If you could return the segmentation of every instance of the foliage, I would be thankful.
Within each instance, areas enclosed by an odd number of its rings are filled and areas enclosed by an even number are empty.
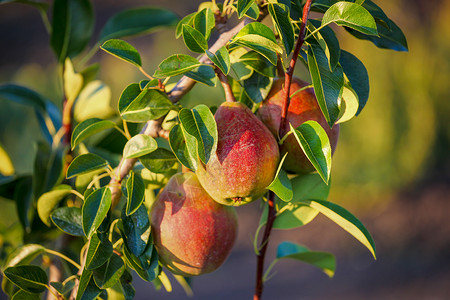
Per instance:
[[[193,171],[200,165],[205,165],[216,152],[218,145],[218,135],[212,107],[201,104],[188,110],[179,99],[197,82],[215,89],[218,79],[225,88],[229,87],[233,97],[255,111],[266,97],[277,74],[288,71],[290,61],[299,59],[307,68],[320,108],[330,127],[349,120],[361,113],[368,99],[369,87],[368,75],[363,63],[354,55],[341,49],[331,24],[343,27],[353,36],[373,43],[376,47],[405,52],[408,48],[405,37],[396,24],[373,1],[313,1],[311,10],[321,13],[321,18],[313,20],[300,20],[305,3],[298,1],[253,1],[243,0],[205,3],[195,12],[181,18],[166,9],[147,7],[126,9],[108,20],[96,39],[93,34],[94,14],[91,0],[73,1],[55,0],[51,6],[52,22],[48,22],[46,6],[34,1],[4,1],[0,3],[21,2],[39,8],[50,33],[50,45],[63,71],[59,78],[63,83],[63,107],[62,112],[44,96],[26,87],[9,83],[0,86],[0,100],[20,103],[33,109],[45,140],[39,143],[34,161],[34,171],[29,174],[16,174],[6,152],[0,147],[1,161],[8,161],[1,169],[0,196],[15,201],[21,225],[29,236],[39,240],[40,244],[21,244],[3,263],[3,291],[15,299],[38,297],[47,289],[65,298],[80,299],[102,297],[118,288],[127,300],[135,297],[130,274],[131,268],[144,280],[171,289],[152,239],[147,198],[153,197],[182,166]],[[262,198],[264,204],[275,200],[276,207],[263,210],[260,229],[265,225],[281,229],[297,228],[309,222],[320,212],[354,236],[375,256],[375,245],[369,233],[359,220],[344,208],[327,200],[331,178],[331,147],[327,136],[318,122],[308,121],[296,128],[292,127],[286,135],[293,134],[318,174],[288,174],[282,169],[283,157],[272,183],[266,187],[277,195],[276,199]],[[97,65],[85,66],[98,49],[131,64],[143,74],[143,81],[129,83],[118,98],[118,112],[103,117],[106,108],[92,103],[107,103],[108,89],[96,79]],[[193,55],[175,53],[162,60],[153,72],[146,72],[139,50],[121,38],[135,35],[150,34],[160,27],[171,27]],[[292,258],[317,266],[330,276],[334,275],[335,261],[332,254],[312,251],[303,246],[287,242],[279,245],[276,259]],[[62,282],[48,282],[48,276],[42,267],[34,265],[44,253],[59,256],[70,272]],[[223,35],[233,33],[226,39],[213,43],[211,34],[230,18],[257,20],[248,24],[238,23],[236,31],[218,32]],[[65,241],[78,256],[72,258],[47,247],[55,237]],[[301,33],[302,21],[306,21],[306,35],[298,57],[292,57]],[[98,136],[109,137],[120,151],[111,151]],[[168,87],[169,79],[185,74],[171,91]],[[276,219],[269,225],[270,209],[275,209]],[[257,232],[255,239],[255,253],[260,254]],[[183,287],[189,291],[185,278],[177,278]],[[278,142],[282,144],[287,136],[281,136]],[[91,49],[86,49],[91,41],[95,43]],[[265,17],[272,22],[260,23]],[[66,235],[76,236],[69,240]]]

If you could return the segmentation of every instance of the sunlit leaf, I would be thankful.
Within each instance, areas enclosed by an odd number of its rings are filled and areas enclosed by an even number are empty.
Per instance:
[[[157,143],[155,139],[149,136],[143,134],[139,134],[132,137],[126,144],[123,151],[123,157],[128,158],[136,158],[147,154],[157,149]]]
[[[192,156],[187,147],[186,142],[184,135],[183,130],[180,125],[176,124],[170,132],[169,137],[170,146],[178,161],[186,167],[192,170],[196,170],[197,163],[196,162],[196,157]]]
[[[225,47],[221,47],[221,48],[214,53],[215,54],[212,53],[207,50],[206,53],[210,60],[227,76],[230,69],[230,59],[228,51]]]
[[[359,103],[358,98],[358,96],[354,90],[347,84],[345,84],[342,96],[341,104],[340,108],[341,114],[337,122],[335,123],[342,123],[348,121],[353,118],[356,114],[358,110]]]
[[[41,245],[37,244],[26,244],[22,246],[21,246],[10,253],[4,265],[5,269],[12,266],[29,264],[30,263],[40,254],[44,252],[45,248]]]
[[[217,80],[216,74],[214,71],[213,67],[209,65],[202,65],[198,67],[186,73],[185,72],[185,76],[189,77],[197,82],[205,84],[212,87],[216,86]]]
[[[109,210],[111,206],[111,191],[108,187],[104,187],[96,190],[87,197],[86,198],[82,208],[82,218],[83,230],[87,237],[90,238],[101,224],[107,215]]]
[[[372,254],[376,259],[375,249],[375,245],[373,240],[369,232],[359,220],[352,214],[348,211],[342,207],[336,204],[323,200],[303,200],[299,201],[317,210],[329,218],[353,236],[365,246]]]
[[[215,19],[214,14],[210,8],[204,8],[195,14],[194,19],[193,17],[192,23],[193,27],[197,30],[208,40],[210,36],[212,29],[214,29],[215,25]]]
[[[377,28],[374,18],[366,9],[360,5],[354,3],[342,1],[332,5],[324,14],[322,20],[322,26],[324,26],[333,23],[333,22],[340,26],[345,26],[359,31],[365,34],[372,35],[378,35]]]
[[[95,154],[91,153],[86,153],[88,154],[83,154],[75,157],[69,166],[67,170],[67,177],[68,179],[79,175],[106,168],[108,165],[107,161],[101,157]]]
[[[146,122],[150,120],[157,119],[163,116],[173,107],[172,103],[164,92],[154,89],[143,89],[136,98],[132,99],[128,105],[122,109],[119,108],[120,113],[122,118],[130,122]]]
[[[290,125],[291,130],[298,142],[304,153],[326,183],[328,183],[331,171],[331,146],[327,134],[320,124],[315,121],[310,120],[305,122],[297,128],[294,128]]]
[[[239,19],[243,17],[244,15],[254,2],[254,0],[238,0],[237,4],[237,8],[238,16]]]
[[[183,54],[176,54],[169,57],[160,63],[158,67],[153,76],[157,78],[161,78],[170,77],[178,75],[183,74],[196,68],[200,66],[201,64],[197,59],[191,56]]]
[[[126,215],[128,216],[134,213],[140,207],[144,200],[145,188],[144,182],[140,176],[132,171],[131,170],[126,184],[127,190],[127,194]]]
[[[144,167],[155,173],[164,173],[168,171],[173,167],[177,160],[173,153],[165,148],[159,148],[154,151],[144,156],[139,157],[140,161]]]
[[[283,163],[288,153],[286,153],[283,157],[280,162],[274,179],[267,188],[268,189],[272,191],[282,200],[287,202],[291,200],[293,196],[292,185],[286,173],[282,168]]]
[[[206,40],[202,33],[194,28],[188,25],[183,24],[182,28],[182,32],[184,41],[187,48],[193,52],[202,53],[208,48],[208,45]]]
[[[87,138],[95,134],[107,129],[113,128],[117,125],[115,123],[109,120],[104,120],[97,118],[92,118],[84,121],[78,124],[75,128],[72,133],[71,144],[71,148],[73,149],[80,143]]]
[[[100,48],[112,55],[117,57],[138,67],[142,66],[141,58],[139,52],[131,45],[125,41],[118,39],[112,39],[106,41]]]
[[[58,204],[62,200],[67,196],[71,194],[71,190],[72,190],[71,186],[67,185],[59,185],[52,190],[41,195],[37,201],[37,211],[39,216],[43,223],[50,227],[51,223],[50,217],[51,213]]]
[[[21,266],[16,266],[10,267],[4,270],[3,275],[20,288],[28,292],[33,293],[41,293],[46,290],[46,286],[48,283],[48,279],[47,275],[44,270],[37,266],[31,265],[25,265]]]
[[[340,55],[341,51],[340,47],[339,42],[333,30],[329,27],[324,27],[317,32],[311,37],[307,39],[310,41],[313,39],[317,42],[324,51],[327,57],[329,63],[329,67],[332,72],[339,62]],[[308,20],[308,30],[313,31],[320,26],[320,21],[316,20]]]
[[[295,41],[294,34],[294,29],[290,18],[289,9],[286,5],[279,3],[269,3],[268,8],[269,12],[275,25],[275,27],[280,36],[283,43],[286,51],[286,55],[290,54],[294,46]]]

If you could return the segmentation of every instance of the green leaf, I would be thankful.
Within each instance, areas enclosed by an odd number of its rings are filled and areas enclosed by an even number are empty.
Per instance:
[[[209,65],[202,65],[198,67],[186,73],[185,72],[185,76],[189,77],[197,82],[205,84],[212,87],[216,86],[217,80],[216,74],[214,71],[213,67]]]
[[[290,18],[290,14],[288,6],[280,3],[269,3],[268,10],[271,16],[274,23],[276,29],[280,36],[285,48],[287,57],[290,54],[294,46],[295,40],[294,29]]]
[[[335,123],[339,115],[339,110],[338,101],[341,96],[344,83],[343,69],[339,65],[335,67],[333,72],[330,71],[327,57],[321,47],[312,43],[308,49],[308,65],[316,97],[317,97],[318,103],[330,127]]]
[[[211,53],[210,51],[206,50],[206,53],[209,59],[227,76],[231,65],[228,51],[225,46],[224,46],[217,50],[215,54]]]
[[[126,215],[126,211],[124,209],[122,212],[122,219],[123,237],[125,241],[127,246],[133,254],[137,257],[141,256],[144,252],[150,239],[151,230],[148,216],[148,212],[145,206],[141,205],[135,212],[130,215]]]
[[[131,170],[126,184],[127,190],[127,194],[126,215],[128,216],[134,213],[140,207],[144,200],[145,186],[144,182],[140,176],[136,174]]]
[[[306,40],[311,43],[315,42],[319,44],[325,53],[327,57],[329,63],[329,67],[332,72],[339,62],[340,55],[341,51],[340,47],[339,42],[333,30],[329,27],[325,27],[321,29],[311,37]],[[308,28],[311,32],[315,30],[320,26],[320,21],[316,20],[308,20]]]
[[[388,49],[396,51],[408,51],[408,44],[405,36],[401,29],[391,20],[389,20],[389,26],[391,29],[387,29],[383,26],[377,25],[379,37],[377,36],[367,35],[359,32],[350,28],[345,28],[348,32],[354,36],[359,39],[367,40],[373,43],[376,47],[384,49]]]
[[[217,127],[214,116],[206,105],[201,104],[196,106],[190,110],[188,109],[182,109],[179,113],[179,117],[183,131],[195,138],[196,144],[192,144],[191,140],[186,140],[188,151],[192,154],[197,153],[201,161],[205,164],[209,161],[211,155],[216,152],[218,138]],[[191,149],[195,147],[195,150]]]
[[[173,105],[167,96],[167,94],[159,90],[153,89],[143,89],[137,97],[132,100],[128,105],[122,109],[119,109],[122,119],[131,122],[146,122],[150,120],[157,119],[165,115],[172,109]]]
[[[50,39],[50,43],[59,61],[63,62],[66,57],[74,57],[81,53],[88,44],[93,32],[94,24],[94,13],[90,0],[71,1],[61,0],[55,0],[53,7],[52,30]]]
[[[184,25],[194,26],[193,25],[193,21],[194,17],[197,13],[198,12],[194,12],[182,18],[178,23],[175,31],[177,40],[182,34],[183,26]]]
[[[260,54],[254,51],[251,51],[246,53],[239,58],[239,62],[243,63],[244,64],[260,74],[267,77],[275,77],[276,75],[276,68],[264,57]]]
[[[360,60],[350,53],[346,51],[342,50],[340,59],[340,63],[348,80],[350,81],[351,87],[356,93],[358,97],[359,106],[356,115],[360,113],[366,104],[369,96],[369,80],[368,73],[364,65]]]
[[[320,124],[312,120],[310,120],[305,122],[295,129],[290,125],[291,130],[303,151],[324,181],[324,182],[328,183],[331,171],[331,146],[327,134]]]
[[[206,40],[202,33],[194,28],[188,25],[184,24],[182,27],[183,38],[186,45],[189,50],[193,52],[202,53],[207,49],[208,49],[208,45]]]
[[[111,191],[108,187],[104,187],[94,191],[86,198],[82,208],[82,218],[83,230],[85,234],[90,239],[94,233],[101,224],[107,215],[109,210],[111,206]]]
[[[292,229],[300,227],[305,225],[312,221],[318,214],[318,211],[307,206],[303,204],[295,203],[291,202],[287,203],[281,201],[278,209],[283,211],[278,214],[274,222],[273,227],[275,229]],[[262,216],[262,220],[267,220],[267,208]]]
[[[38,199],[41,194],[50,190],[63,179],[63,155],[64,157],[63,149],[59,148],[50,149],[52,148],[46,143],[38,142],[36,156],[34,161],[33,180],[33,194],[35,199]]]
[[[336,24],[340,26],[345,26],[369,35],[378,35],[377,28],[375,21],[371,14],[362,6],[354,3],[342,1],[332,5],[324,14],[322,20],[322,26],[325,26],[334,22]]]
[[[92,118],[84,121],[78,124],[73,131],[71,141],[71,146],[72,150],[85,139],[97,133],[110,128],[114,128],[116,125],[115,123],[109,120],[104,120],[97,118]]]
[[[277,259],[283,259],[288,258],[302,261],[317,267],[330,277],[334,276],[336,265],[335,257],[331,254],[326,252],[319,252],[311,251],[305,247],[300,245],[289,242],[283,242],[278,245],[277,252]]]
[[[13,3],[20,3],[29,5],[34,7],[44,12],[48,9],[49,4],[48,3],[32,0],[0,0],[0,4]]]
[[[19,247],[10,253],[3,267],[6,268],[18,265],[25,265],[31,263],[37,256],[45,251],[45,249],[42,245],[36,244],[26,244]]]
[[[85,268],[89,270],[93,270],[103,265],[111,256],[113,252],[113,247],[109,239],[105,238],[101,240],[98,235],[99,234],[95,234],[90,238],[89,246],[87,252],[86,259]]]
[[[94,280],[92,271],[84,269],[80,279],[76,297],[76,300],[92,300],[97,299],[97,297],[102,293],[101,289],[97,287]]]
[[[37,201],[37,211],[39,216],[43,223],[50,227],[51,223],[50,217],[51,213],[56,207],[66,196],[70,195],[72,190],[71,186],[67,185],[60,185],[55,187],[52,191],[42,194]]]
[[[31,230],[30,214],[30,211],[33,206],[33,198],[31,186],[33,181],[31,177],[25,177],[24,179],[19,181],[14,192],[14,199],[16,203],[16,207],[19,220],[24,229],[28,232]]]
[[[109,19],[101,31],[99,39],[99,43],[102,43],[109,39],[110,39],[149,33],[162,27],[175,25],[179,18],[172,12],[166,9],[150,7],[141,7],[121,11]]]
[[[116,57],[132,64],[138,67],[142,66],[141,58],[139,52],[131,45],[125,41],[118,39],[107,40],[100,48]]]
[[[20,288],[28,292],[35,294],[41,293],[45,291],[48,283],[48,279],[47,275],[44,270],[37,266],[31,265],[25,265],[19,266],[10,267],[4,270],[4,276]]]
[[[39,295],[38,294],[34,294],[27,292],[23,290],[20,290],[16,292],[11,299],[12,300],[39,300],[41,299]]]
[[[147,281],[153,281],[157,277],[161,270],[158,263],[158,256],[157,252],[152,243],[149,243],[143,254],[141,256],[137,257],[129,251],[128,247],[124,247],[124,255],[128,265],[135,270],[138,275],[143,279]]]
[[[77,236],[84,236],[84,233],[82,223],[82,212],[81,208],[75,207],[62,207],[54,210],[51,215],[51,219],[56,226],[62,231],[70,235]]]
[[[146,155],[138,158],[144,167],[151,171],[155,173],[165,173],[171,169],[177,161],[177,160],[173,153],[165,148],[159,148],[154,151]]]
[[[272,86],[273,82],[273,78],[269,78],[262,75],[256,72],[252,72],[254,73],[248,79],[244,80],[243,85],[245,92],[248,96],[253,102],[258,103],[262,102],[267,96]]]
[[[201,33],[206,39],[208,41],[212,30],[215,26],[215,19],[214,14],[210,8],[205,8],[198,12],[197,12],[193,18],[192,22],[193,27]]]
[[[193,157],[188,150],[183,130],[181,126],[177,124],[171,130],[169,134],[169,138],[170,146],[173,152],[180,163],[186,167],[190,169],[195,171],[197,167],[196,157]]]
[[[132,275],[128,271],[126,268],[123,274],[120,278],[120,283],[123,291],[123,295],[125,299],[126,300],[133,300],[135,296],[135,290],[132,284],[131,285],[132,279]]]
[[[32,107],[39,110],[40,112],[44,112],[46,109],[46,99],[36,92],[28,88],[13,84],[5,84],[0,86],[0,99],[4,99]]]
[[[354,90],[347,83],[346,85],[345,83],[340,106],[341,115],[336,123],[342,123],[347,121],[351,119],[357,114],[359,103],[358,96]]]
[[[86,153],[88,154],[83,154],[75,157],[69,166],[67,170],[67,179],[83,174],[102,169],[106,169],[108,162],[101,157],[95,154],[91,153]]]
[[[70,295],[68,295],[75,286],[75,278],[72,279],[68,281],[64,284],[60,282],[50,282],[50,285],[57,291],[62,295],[67,298]]]
[[[258,4],[257,4],[254,2],[253,2],[248,10],[246,11],[245,16],[256,21],[259,18],[260,14],[260,10]]]
[[[238,0],[237,5],[238,18],[241,19],[254,2],[254,0]]]
[[[123,111],[126,107],[130,105],[141,93],[144,89],[141,89],[141,88],[140,84],[136,83],[131,83],[133,84],[128,85],[123,91],[119,99],[118,106],[119,112]]]
[[[157,149],[157,143],[155,139],[151,137],[144,134],[138,134],[133,137],[125,144],[123,152],[123,158],[136,158],[147,154]]]
[[[319,174],[313,173],[311,174],[307,174],[295,177],[291,181],[293,188],[293,194],[294,192],[293,200],[290,202],[296,203],[302,200],[312,199],[327,200],[330,190],[330,184],[326,184],[323,180]]]
[[[191,56],[183,54],[175,54],[162,61],[159,65],[153,76],[153,77],[160,78],[170,77],[183,74],[196,68],[200,66],[201,64],[197,59]]]
[[[244,46],[256,51],[261,54],[269,60],[273,65],[277,65],[277,57],[276,53],[283,53],[283,50],[277,45],[276,41],[275,36],[271,29],[265,25],[257,22],[255,22],[246,25],[233,39],[231,43],[232,44]]]
[[[372,254],[376,260],[375,245],[373,240],[370,234],[361,222],[352,214],[348,211],[342,207],[336,204],[323,200],[302,200],[301,202],[317,210],[333,221],[338,225],[348,232],[364,245]]]
[[[286,153],[283,157],[280,162],[274,180],[269,184],[270,185],[266,188],[272,191],[282,200],[286,202],[289,202],[293,197],[292,185],[286,173],[282,168],[283,163],[288,153]]]
[[[101,289],[105,289],[113,287],[120,279],[126,268],[124,262],[121,257],[114,253],[113,253],[106,263],[99,268],[94,270],[93,274],[95,282]]]

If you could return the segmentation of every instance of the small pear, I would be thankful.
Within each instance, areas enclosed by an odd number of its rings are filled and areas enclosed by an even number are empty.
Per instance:
[[[201,186],[195,174],[190,172],[174,174],[160,193],[152,206],[150,213],[153,240],[160,258],[161,263],[174,274],[185,276],[194,276],[212,272],[221,266],[230,253],[236,239],[238,226],[236,213],[234,207],[223,206],[212,199]]]
[[[290,122],[295,129],[308,120],[313,120],[319,123],[327,133],[333,153],[336,148],[339,134],[339,123],[330,128],[319,106],[312,88],[307,88],[297,93],[291,98],[287,116],[288,121],[281,133],[283,135],[290,131],[289,124]],[[278,136],[280,127],[281,112],[285,94],[283,88],[284,82],[284,78],[280,78],[275,80],[271,89],[266,99],[262,104],[258,111],[258,116],[276,137]],[[299,145],[295,137],[291,134],[283,143],[280,147],[280,155],[283,156],[287,151],[288,153],[283,165],[283,169],[287,171],[299,174],[309,173],[315,170]],[[297,78],[293,78],[290,89],[290,95],[294,94],[298,90],[308,85],[307,83]]]
[[[217,151],[210,158],[206,165],[199,164],[196,173],[201,184],[212,198],[221,204],[238,206],[256,200],[265,194],[266,188],[273,180],[279,161],[279,151],[277,142],[265,125],[254,115],[250,109],[240,102],[225,102],[216,110],[215,117],[218,133],[218,142]]]

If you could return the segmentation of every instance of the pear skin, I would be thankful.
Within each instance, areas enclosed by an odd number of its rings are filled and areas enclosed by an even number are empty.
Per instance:
[[[213,200],[202,187],[194,173],[176,173],[160,193],[152,206],[150,213],[153,240],[162,264],[174,274],[185,276],[194,276],[212,272],[221,266],[228,256],[236,240],[238,226],[236,213],[234,207],[224,206]]]
[[[224,102],[216,111],[215,116],[218,132],[218,142],[217,151],[210,158],[206,165],[199,164],[196,173],[201,184],[214,200],[225,205],[239,206],[255,200],[264,195],[267,187],[273,180],[279,161],[279,151],[277,142],[269,130],[244,104],[237,102]]]
[[[290,130],[289,123],[295,128],[309,120],[317,121],[324,129],[328,136],[333,153],[336,148],[339,134],[339,124],[335,124],[332,128],[330,128],[317,102],[313,88],[308,88],[299,92],[292,97],[288,109],[287,118],[288,122],[282,131],[282,135],[286,134]],[[284,81],[283,77],[275,80],[271,89],[266,99],[262,104],[257,113],[262,122],[266,125],[275,137],[278,137],[280,126],[281,112],[285,94],[283,89]],[[309,173],[315,170],[299,145],[295,137],[291,134],[283,143],[280,147],[280,155],[283,156],[287,151],[288,153],[283,165],[283,169],[287,171],[299,174]],[[309,84],[297,78],[293,78],[290,90],[290,95]]]

